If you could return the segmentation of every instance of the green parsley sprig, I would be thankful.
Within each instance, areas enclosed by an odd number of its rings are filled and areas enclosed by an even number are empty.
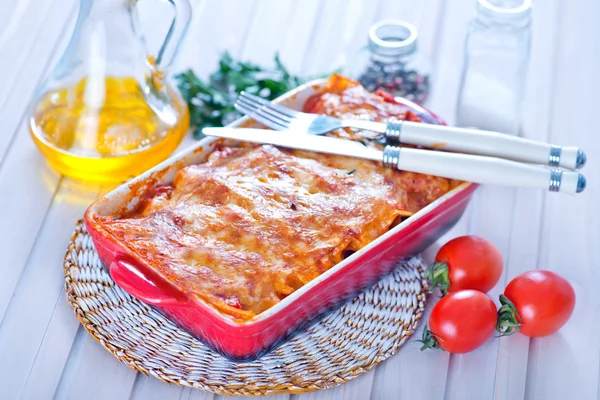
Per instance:
[[[175,76],[178,87],[187,103],[190,114],[190,124],[193,130],[194,138],[199,139],[203,137],[202,132],[203,127],[224,126],[231,122],[240,116],[233,106],[240,92],[244,91],[271,100],[306,82],[309,78],[303,78],[291,74],[282,63],[277,53],[274,58],[275,67],[270,69],[251,63],[234,60],[229,53],[225,52],[220,56],[218,70],[211,74],[207,82],[201,79],[190,69]]]

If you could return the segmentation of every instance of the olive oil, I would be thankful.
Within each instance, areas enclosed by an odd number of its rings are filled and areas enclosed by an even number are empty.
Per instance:
[[[123,181],[144,171],[168,157],[182,140],[189,127],[189,115],[186,103],[175,90],[167,86],[157,94],[146,93],[133,77],[108,77],[99,79],[84,78],[73,86],[54,90],[48,90],[37,102],[29,121],[29,128],[35,143],[53,167],[63,174],[81,181],[103,183]],[[152,101],[152,96],[164,96],[163,100]]]

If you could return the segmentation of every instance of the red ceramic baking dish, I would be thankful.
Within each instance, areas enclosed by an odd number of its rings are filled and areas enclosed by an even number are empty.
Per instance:
[[[217,144],[236,144],[211,138],[207,138],[109,193],[92,204],[86,212],[85,222],[102,262],[118,285],[135,297],[153,306],[183,329],[232,360],[252,360],[264,354],[298,330],[328,311],[336,308],[365,288],[369,287],[394,268],[400,259],[416,254],[430,245],[455,224],[464,211],[475,188],[475,184],[463,183],[448,193],[299,289],[274,306],[244,323],[237,322],[196,297],[187,295],[157,273],[92,221],[94,215],[119,216],[131,211],[152,187],[171,183],[177,171],[188,165],[202,163]],[[296,89],[276,100],[281,104],[300,110],[308,97],[321,91],[327,81],[318,79]],[[398,98],[428,123],[442,123],[435,115],[415,104]],[[230,126],[248,125],[248,119],[242,118]]]

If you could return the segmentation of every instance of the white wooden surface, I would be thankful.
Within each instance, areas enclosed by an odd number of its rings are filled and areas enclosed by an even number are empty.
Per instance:
[[[417,343],[407,343],[396,356],[352,382],[324,392],[298,396],[277,396],[276,399],[537,399],[598,398],[600,366],[600,246],[599,179],[600,138],[597,133],[600,85],[600,2],[596,0],[538,0],[534,2],[532,59],[525,103],[524,137],[578,145],[586,149],[590,159],[585,171],[589,184],[586,193],[576,198],[531,191],[485,187],[479,191],[464,218],[445,239],[470,232],[490,239],[501,249],[506,261],[505,274],[491,295],[496,297],[511,278],[528,269],[543,268],[558,272],[572,281],[579,299],[572,319],[559,333],[548,338],[531,340],[519,335],[490,342],[469,355],[450,355],[440,352],[419,352]],[[106,188],[84,187],[58,175],[47,166],[29,138],[25,121],[31,96],[64,47],[70,35],[77,5],[76,0],[3,0],[0,9],[0,255],[0,399],[205,399],[222,398],[209,393],[167,385],[137,373],[111,356],[81,328],[65,300],[61,261],[75,221],[80,218],[87,205]],[[432,58],[436,78],[429,106],[452,123],[462,59],[462,47],[466,24],[472,13],[474,0],[193,0],[193,23],[174,70],[191,67],[204,76],[214,68],[218,53],[226,49],[237,57],[268,64],[276,50],[295,73],[310,74],[332,70],[343,64],[363,45],[369,25],[382,18],[400,18],[414,22],[420,30],[420,49]],[[167,25],[165,4],[144,0],[142,4],[150,43],[156,46]],[[439,244],[425,252],[431,258]]]

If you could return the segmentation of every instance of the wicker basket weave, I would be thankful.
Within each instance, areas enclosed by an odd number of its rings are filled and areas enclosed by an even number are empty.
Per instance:
[[[208,348],[175,325],[151,307],[137,300],[116,286],[101,264],[83,223],[79,220],[64,259],[64,268],[67,299],[85,329],[111,353],[134,369],[168,383],[190,386],[219,394],[234,395],[262,395],[282,393],[300,393],[331,388],[358,376],[394,354],[414,331],[425,308],[424,265],[418,257],[400,264],[392,273],[345,305],[295,336],[284,344],[256,361],[245,363],[232,362]]]

